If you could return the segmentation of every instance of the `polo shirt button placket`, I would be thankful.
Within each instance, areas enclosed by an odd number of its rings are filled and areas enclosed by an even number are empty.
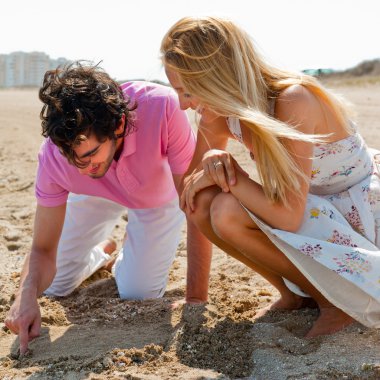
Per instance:
[[[121,184],[128,193],[133,193],[138,188],[140,184],[139,182],[127,168],[124,167],[119,170],[117,170],[117,176]]]

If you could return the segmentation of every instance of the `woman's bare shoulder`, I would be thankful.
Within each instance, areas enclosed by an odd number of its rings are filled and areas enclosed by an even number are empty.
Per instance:
[[[288,87],[282,91],[279,95],[276,100],[276,108],[287,108],[288,106],[295,107],[313,106],[315,105],[319,106],[318,100],[312,91],[305,86],[297,84],[295,84]]]
[[[280,120],[287,123],[301,128],[304,133],[313,133],[315,127],[319,122],[320,118],[323,117],[320,103],[315,95],[307,87],[297,84],[288,87],[280,93],[276,100],[275,109],[275,117]]]

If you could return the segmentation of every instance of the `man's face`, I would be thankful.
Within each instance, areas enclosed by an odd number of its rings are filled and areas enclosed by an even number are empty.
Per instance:
[[[93,178],[100,178],[104,176],[110,167],[115,156],[119,156],[123,146],[123,137],[118,137],[117,140],[108,138],[103,142],[99,142],[95,135],[91,134],[74,149],[76,155],[80,162],[87,166],[83,168],[77,168],[82,175],[87,175]],[[123,115],[115,132],[115,136],[122,136],[125,128],[125,115]]]
[[[94,135],[90,135],[87,139],[81,142],[74,150],[80,162],[88,166],[84,168],[77,168],[82,175],[87,175],[93,178],[100,178],[104,176],[112,163],[117,147],[117,141],[109,139],[100,143]]]

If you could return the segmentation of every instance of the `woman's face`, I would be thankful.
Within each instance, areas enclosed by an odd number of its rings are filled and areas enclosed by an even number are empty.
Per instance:
[[[218,116],[213,110],[207,107],[201,105],[200,100],[194,95],[188,92],[185,87],[182,83],[178,74],[174,71],[166,67],[165,70],[168,79],[170,83],[173,88],[177,93],[179,101],[180,107],[182,110],[186,110],[189,108],[198,112],[201,116],[201,122],[209,123],[216,119]]]

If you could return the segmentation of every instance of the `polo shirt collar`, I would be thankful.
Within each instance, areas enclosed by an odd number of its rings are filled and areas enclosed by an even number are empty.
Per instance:
[[[119,160],[122,158],[129,156],[135,153],[136,151],[136,132],[134,131],[129,135],[125,137],[124,136],[124,140],[123,151],[122,152]]]

